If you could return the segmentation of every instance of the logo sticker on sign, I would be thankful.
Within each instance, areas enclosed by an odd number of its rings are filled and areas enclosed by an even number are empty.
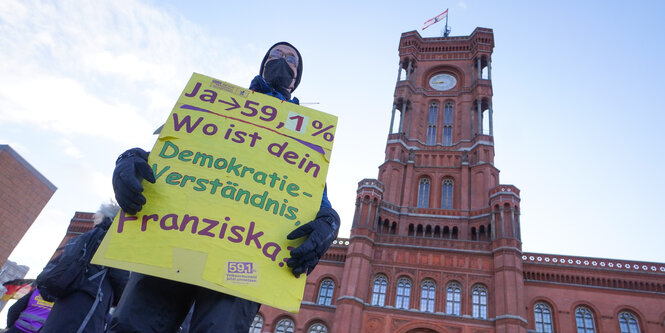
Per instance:
[[[258,283],[258,273],[253,262],[228,262],[227,264],[226,281],[233,284],[254,284]]]

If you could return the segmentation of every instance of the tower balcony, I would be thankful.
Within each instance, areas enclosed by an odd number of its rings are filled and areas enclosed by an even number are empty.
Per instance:
[[[380,181],[376,179],[364,179],[358,182],[357,197],[363,197],[368,196],[374,198],[381,199],[384,191],[384,184]]]
[[[479,143],[493,146],[494,142],[494,137],[487,132],[482,134],[476,135],[470,140],[462,140],[455,142],[450,146],[445,146],[440,144],[434,145],[427,145],[417,140],[408,138],[404,132],[400,132],[398,133],[393,133],[389,134],[387,140],[388,144],[399,143],[403,144],[405,147],[414,148],[421,150],[444,150],[448,151],[453,150],[467,150],[479,144]]]
[[[473,83],[471,87],[471,91],[472,91],[474,96],[485,96],[490,97],[493,95],[492,86],[492,81],[489,79],[476,79]]]
[[[493,205],[500,203],[508,203],[519,204],[520,198],[520,190],[516,187],[512,185],[503,185],[503,184],[494,188],[489,191],[489,198]]]
[[[448,217],[459,218],[471,218],[484,215],[488,215],[491,211],[490,207],[472,210],[452,209],[429,208],[413,207],[400,206],[386,201],[381,201],[381,209],[397,214],[405,214],[427,217],[439,217],[444,218]]]
[[[395,235],[379,234],[375,236],[375,244],[381,245],[384,244],[399,244],[399,246],[409,247],[430,248],[435,249],[456,250],[491,251],[491,244],[488,242],[483,242],[475,241],[432,237]]]
[[[390,133],[388,136],[388,141],[400,141],[400,140],[405,142],[408,140],[403,132],[399,132],[401,133]]]
[[[434,208],[427,208],[411,207],[407,207],[407,213],[417,215],[451,217],[472,217],[482,215],[489,214],[491,210],[489,207],[475,210],[471,211],[467,210],[453,210]],[[382,206],[386,204],[384,203]]]

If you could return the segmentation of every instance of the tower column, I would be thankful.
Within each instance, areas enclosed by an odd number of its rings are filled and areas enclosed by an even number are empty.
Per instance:
[[[402,62],[400,61],[399,63],[397,75],[397,82],[401,81],[401,74],[402,66]]]
[[[410,58],[408,61],[408,64],[406,76],[406,80],[410,80],[410,77],[412,69],[412,61]]]
[[[470,204],[470,190],[469,186],[470,182],[470,171],[468,157],[468,152],[463,152],[462,155],[461,171],[460,194],[460,209],[468,209]]]
[[[488,80],[491,80],[491,57],[488,57]]]
[[[394,122],[396,107],[396,103],[393,103],[391,118],[390,126],[389,130],[389,134],[393,134],[393,130]]]
[[[411,203],[412,191],[413,193],[414,183],[417,187],[417,181],[412,184],[412,182],[405,181],[402,185],[401,197],[400,204],[402,212],[406,212],[408,206],[416,206],[416,202]],[[413,153],[409,152],[409,157],[406,164],[406,169],[404,175],[404,179],[413,179],[415,161],[412,158],[411,154]]]
[[[479,56],[477,59],[477,68],[478,80],[481,80],[482,78],[481,60],[481,59]]]
[[[360,203],[360,199],[357,199],[355,205],[356,206],[355,209],[354,217],[352,221],[352,225],[354,228],[357,224],[358,220],[360,216],[360,210],[361,212]]]
[[[482,125],[482,100],[480,99],[478,100],[477,101],[477,112],[478,128],[478,135],[482,135],[483,130]]]
[[[505,237],[505,218],[504,220],[505,212],[505,208],[501,208],[500,213],[500,236],[501,238]]]
[[[490,224],[491,228],[491,240],[497,239],[496,238],[496,229],[495,216],[496,214],[493,209],[491,209],[490,220],[491,220]]]
[[[375,201],[371,200],[368,202],[367,213],[365,224],[371,230],[373,227],[375,218],[374,218],[373,214],[375,211],[374,206],[374,202]]]
[[[381,201],[378,201],[374,206],[374,210],[373,214],[374,218],[374,224],[377,224],[381,222],[380,219],[379,214],[381,203]],[[388,225],[389,230],[390,229],[390,225]]]
[[[344,271],[339,288],[339,293],[336,302],[335,320],[330,332],[334,333],[363,332],[363,311],[365,306],[365,302],[368,298],[371,292],[370,286],[371,270],[371,264],[370,259],[373,255],[373,243],[366,237],[357,237],[352,234],[350,244],[347,252]]]
[[[489,106],[489,135],[492,136],[493,136],[493,113],[492,102],[490,99]]]
[[[405,132],[404,127],[404,120],[406,108],[406,102],[403,101],[402,103],[402,107],[400,115],[400,120],[398,133],[403,133]]]
[[[515,213],[516,225],[517,230],[516,237],[517,239],[521,241],[521,236],[520,219],[520,212],[518,209]]]
[[[405,115],[408,112],[408,113],[409,114],[405,116],[409,117],[407,119],[406,130],[405,128],[404,132],[407,137],[408,138],[410,134],[411,121],[413,117],[412,112],[410,112],[409,113],[408,110],[410,102],[407,100],[404,105],[404,111]]]
[[[516,225],[515,214],[515,210],[514,206],[511,206],[510,210],[511,218],[511,235],[513,238],[517,238],[516,235]]]
[[[472,138],[475,132],[475,117],[476,111],[473,110],[473,104],[471,107],[470,115],[471,113],[470,129],[470,133]]]

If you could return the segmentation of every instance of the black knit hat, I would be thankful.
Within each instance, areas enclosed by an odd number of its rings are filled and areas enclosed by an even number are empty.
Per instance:
[[[303,67],[302,58],[298,50],[294,46],[287,42],[278,42],[269,48],[268,52],[267,52],[262,61],[260,68],[259,75],[262,75],[266,62],[269,56],[271,50],[275,47],[279,45],[284,45],[288,46],[292,48],[297,52],[298,59],[297,73],[295,73],[295,77],[294,90],[297,88],[301,79]]]

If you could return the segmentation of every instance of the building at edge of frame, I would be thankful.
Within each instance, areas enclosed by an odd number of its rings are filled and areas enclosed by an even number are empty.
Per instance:
[[[10,146],[5,144],[0,144],[0,268],[4,265],[12,252],[39,215],[58,188],[52,183]]]
[[[338,239],[308,279],[300,312],[296,315],[263,306],[254,324],[263,326],[255,332],[467,333],[579,332],[662,332],[665,318],[665,264],[523,252],[520,231],[520,191],[516,186],[500,183],[498,169],[494,166],[492,63],[494,40],[492,29],[477,28],[468,36],[424,38],[416,31],[402,33],[399,45],[399,63],[390,128],[385,150],[385,159],[379,167],[378,179],[363,179],[358,184],[355,213],[349,239]]]

